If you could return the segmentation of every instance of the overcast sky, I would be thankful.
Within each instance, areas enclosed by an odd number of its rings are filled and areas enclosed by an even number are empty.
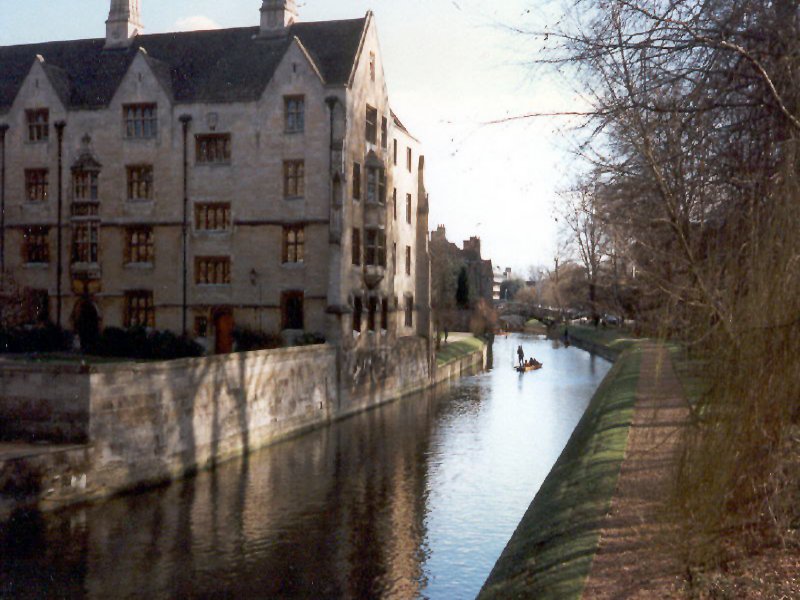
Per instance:
[[[525,113],[565,109],[576,102],[568,87],[560,81],[546,78],[529,67],[543,41],[511,32],[512,27],[535,27],[548,21],[541,13],[541,0],[299,0],[300,20],[309,21],[362,17],[370,8],[375,13],[393,108],[405,125],[422,141],[426,158],[426,181],[431,200],[431,228],[444,223],[450,240],[459,243],[473,234],[482,237],[484,256],[499,266],[510,266],[524,276],[529,264],[552,264],[556,233],[553,212],[555,191],[566,186],[569,167],[564,139],[555,130],[564,124],[548,119],[524,119],[493,126],[486,123]],[[0,0],[0,45],[103,36],[110,0]],[[140,0],[145,33],[217,27],[255,26],[259,23],[260,0]]]

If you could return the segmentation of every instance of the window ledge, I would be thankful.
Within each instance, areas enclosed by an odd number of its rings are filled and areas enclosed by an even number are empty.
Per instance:
[[[152,198],[126,198],[126,202],[130,204],[141,205],[151,205],[155,203],[155,200]]]
[[[126,269],[141,270],[150,270],[154,269],[154,262],[131,262],[129,263],[125,263],[124,266]]]
[[[283,200],[293,202],[297,201],[301,201],[305,199],[305,198],[304,194],[303,196],[284,196]]]
[[[155,141],[158,139],[158,135],[150,136],[147,137],[143,136],[138,137],[122,135],[122,139],[126,142],[141,143],[146,143]]]
[[[233,233],[232,229],[218,230],[193,229],[192,232],[195,236],[203,238],[228,238],[232,237]]]
[[[285,129],[284,132],[285,135],[291,135],[295,136],[298,135],[302,135],[306,132],[305,131],[304,129],[293,130]]]
[[[50,262],[27,262],[23,263],[24,269],[39,270],[45,270],[50,268]]]
[[[282,267],[287,269],[296,270],[301,269],[305,267],[304,261],[300,261],[296,262],[281,262]]]
[[[228,283],[224,284],[202,283],[198,283],[194,284],[199,288],[204,289],[211,289],[228,290],[232,288],[232,284]]]
[[[198,168],[218,168],[229,167],[232,165],[232,161],[225,162],[195,162],[194,166]]]

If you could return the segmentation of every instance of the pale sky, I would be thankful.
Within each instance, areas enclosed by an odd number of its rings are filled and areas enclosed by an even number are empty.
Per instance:
[[[551,264],[556,245],[556,230],[552,212],[556,190],[566,186],[571,161],[564,150],[567,144],[557,131],[564,121],[544,118],[515,121],[495,126],[484,123],[516,115],[568,109],[578,103],[568,85],[534,72],[529,65],[544,42],[510,32],[509,27],[540,28],[547,22],[541,12],[542,0],[298,0],[300,19],[306,21],[362,17],[370,8],[375,13],[393,110],[422,143],[426,157],[426,181],[431,201],[430,228],[445,224],[449,239],[458,243],[474,234],[482,237],[484,258],[491,258],[495,266],[510,267],[525,276],[528,264]],[[0,45],[104,36],[110,0],[0,0]],[[140,0],[145,34],[201,28],[255,26],[259,21],[260,0]]]

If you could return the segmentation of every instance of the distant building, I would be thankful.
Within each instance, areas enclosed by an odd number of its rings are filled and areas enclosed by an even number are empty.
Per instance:
[[[513,277],[511,268],[506,268],[504,269],[498,266],[493,269],[493,299],[496,303],[502,300],[508,300],[508,298],[501,298],[501,289],[504,282],[510,281]]]
[[[189,333],[220,353],[232,349],[232,328],[241,326],[268,331],[321,332],[332,342],[355,348],[429,332],[428,206],[420,145],[391,110],[373,13],[357,20],[299,23],[294,0],[263,0],[260,26],[211,31],[142,35],[139,0],[111,0],[106,38],[0,47],[0,150],[6,174],[0,186],[5,218],[2,227],[2,269],[39,298],[41,317],[72,326],[86,316],[104,326],[143,326]]]
[[[431,262],[432,307],[435,309],[445,310],[454,308],[459,274],[462,269],[466,271],[469,289],[469,297],[471,307],[480,299],[491,301],[493,296],[492,261],[481,257],[481,239],[474,236],[463,242],[463,249],[447,240],[445,225],[439,225],[436,230],[431,232],[429,247]]]

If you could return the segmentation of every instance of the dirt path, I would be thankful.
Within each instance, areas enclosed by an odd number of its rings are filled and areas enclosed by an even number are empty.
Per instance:
[[[658,598],[683,597],[681,567],[663,550],[657,518],[663,513],[660,503],[667,494],[672,474],[673,457],[680,431],[689,415],[681,386],[676,377],[667,351],[653,344],[646,347],[643,352],[634,416],[629,435],[625,457],[609,513],[602,528],[599,546],[583,594],[584,599],[609,598]]]

